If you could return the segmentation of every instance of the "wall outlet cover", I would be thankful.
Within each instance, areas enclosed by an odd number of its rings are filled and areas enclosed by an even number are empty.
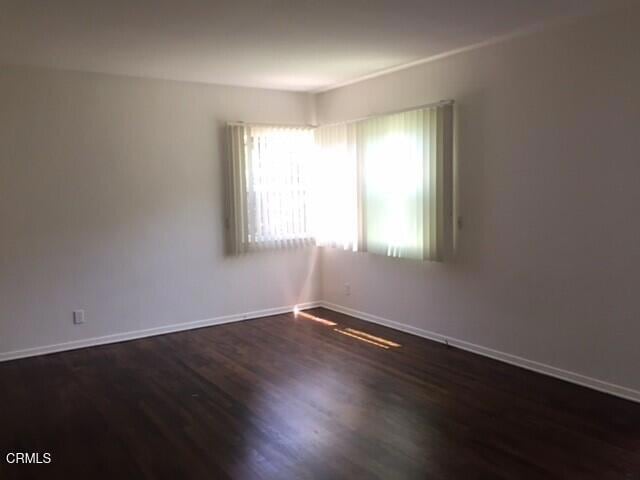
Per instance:
[[[85,322],[85,311],[83,310],[77,310],[73,311],[73,322],[75,325],[84,324]]]

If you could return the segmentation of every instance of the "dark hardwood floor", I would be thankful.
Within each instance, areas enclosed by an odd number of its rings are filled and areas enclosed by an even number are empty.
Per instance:
[[[24,478],[141,479],[262,479],[640,479],[640,405],[326,310],[316,308],[315,315],[336,321],[339,328],[351,327],[399,343],[401,347],[385,349],[335,331],[334,327],[289,314],[0,364],[0,479]],[[50,452],[51,464],[27,465],[7,464],[5,457],[8,452]]]

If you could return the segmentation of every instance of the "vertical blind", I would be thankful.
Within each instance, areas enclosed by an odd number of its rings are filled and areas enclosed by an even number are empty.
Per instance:
[[[315,139],[317,148],[315,194],[315,232],[318,245],[323,246],[336,247],[356,251],[358,246],[360,201],[358,193],[359,178],[358,171],[356,136],[357,130],[355,124],[338,124],[315,129]]]
[[[394,257],[441,261],[451,252],[453,240],[453,106],[449,103],[353,122],[322,126],[315,129],[239,126],[229,126],[229,143],[231,148],[233,244],[236,253],[252,249],[315,243],[319,245],[374,253]]]
[[[229,125],[228,130],[231,180],[230,231],[231,251],[236,254],[253,250],[299,246],[313,243],[311,212],[311,187],[314,157],[313,129],[301,127],[273,127],[242,125]]]

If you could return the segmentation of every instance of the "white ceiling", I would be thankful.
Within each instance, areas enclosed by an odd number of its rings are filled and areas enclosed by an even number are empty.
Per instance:
[[[582,14],[594,8],[612,4],[610,0],[234,0],[0,0],[0,63],[31,65],[169,79],[295,90],[322,89],[386,69],[468,46],[562,17]]]

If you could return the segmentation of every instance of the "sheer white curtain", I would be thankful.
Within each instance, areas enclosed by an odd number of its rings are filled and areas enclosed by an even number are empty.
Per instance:
[[[319,175],[321,187],[318,229],[316,234],[319,244],[397,257],[439,261],[451,250],[452,238],[453,193],[452,176],[452,104],[442,105],[378,117],[355,122],[319,127],[316,132]]]
[[[229,239],[232,253],[240,253],[252,250],[300,246],[313,243],[311,212],[311,191],[313,176],[314,148],[313,129],[304,127],[280,127],[245,125],[229,125],[227,129],[230,163],[231,194]]]

